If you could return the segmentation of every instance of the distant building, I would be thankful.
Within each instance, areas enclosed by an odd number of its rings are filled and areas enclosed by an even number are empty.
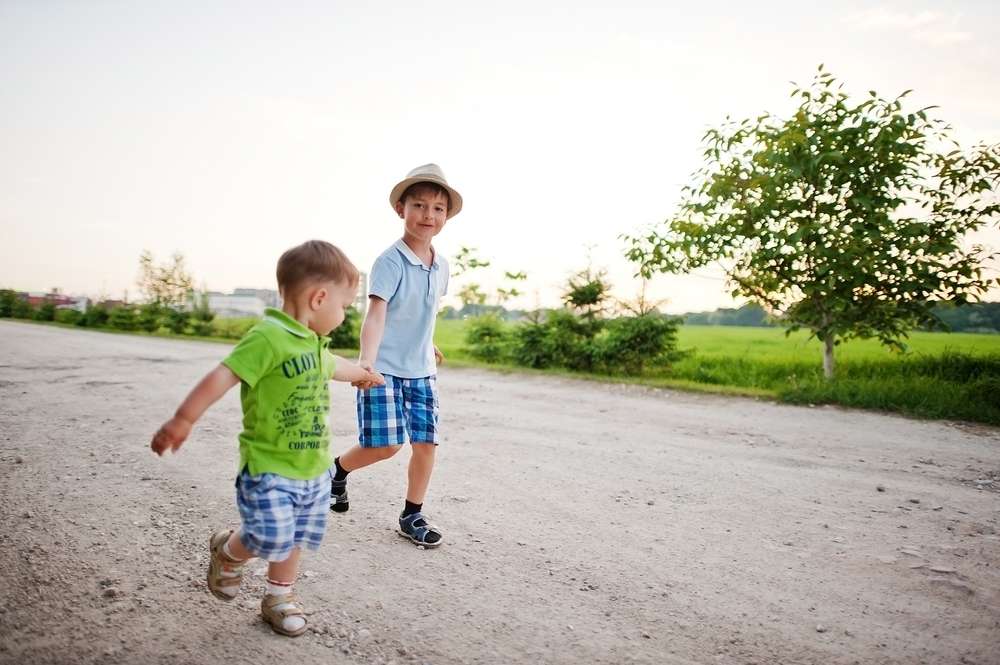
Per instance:
[[[268,304],[260,297],[251,293],[236,294],[235,290],[233,294],[226,294],[215,292],[207,292],[208,308],[215,313],[218,318],[261,317]],[[253,292],[253,289],[243,289],[239,290]]]
[[[281,303],[280,295],[276,290],[268,289],[238,288],[233,290],[233,296],[251,296],[259,298],[267,307],[280,307]]]

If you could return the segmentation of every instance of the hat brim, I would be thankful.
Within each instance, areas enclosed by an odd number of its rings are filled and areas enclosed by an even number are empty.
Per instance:
[[[450,219],[456,215],[461,211],[463,203],[462,197],[459,192],[440,179],[429,176],[416,176],[409,177],[401,181],[391,190],[389,198],[390,206],[395,210],[396,203],[399,202],[403,194],[407,188],[415,184],[423,182],[432,183],[441,186],[448,192],[450,204],[446,219]]]

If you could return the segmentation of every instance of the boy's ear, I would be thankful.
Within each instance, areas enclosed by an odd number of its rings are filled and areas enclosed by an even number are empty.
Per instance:
[[[314,291],[310,299],[310,305],[311,309],[316,310],[320,308],[329,296],[326,287],[322,287]]]
[[[394,206],[394,208],[400,218],[403,218],[404,205],[402,201],[397,201]]]

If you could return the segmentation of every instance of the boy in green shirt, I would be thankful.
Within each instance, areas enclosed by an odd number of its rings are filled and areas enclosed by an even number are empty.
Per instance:
[[[233,600],[239,590],[243,565],[249,558],[260,557],[268,561],[267,592],[261,603],[262,615],[276,633],[295,637],[305,632],[307,622],[301,603],[290,591],[298,571],[301,546],[316,550],[324,536],[330,495],[329,408],[328,380],[384,382],[380,375],[336,357],[327,350],[327,334],[342,323],[357,293],[359,274],[355,267],[339,249],[327,242],[313,240],[284,252],[277,265],[277,281],[283,300],[282,310],[268,309],[263,320],[252,328],[221,364],[204,377],[152,439],[151,449],[158,454],[179,449],[202,413],[234,386],[240,383],[244,427],[240,435],[240,469],[237,481],[237,500],[242,522],[240,530],[221,529],[210,538],[209,591],[221,600]]]

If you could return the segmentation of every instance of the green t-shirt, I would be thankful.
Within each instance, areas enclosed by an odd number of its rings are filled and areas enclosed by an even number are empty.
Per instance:
[[[263,320],[253,327],[222,362],[241,379],[241,397],[244,429],[240,435],[240,470],[248,466],[250,474],[272,473],[295,479],[312,479],[327,471],[331,464],[329,440],[329,383],[334,371],[334,356],[327,350],[328,338],[323,338],[280,310],[268,308]]]

